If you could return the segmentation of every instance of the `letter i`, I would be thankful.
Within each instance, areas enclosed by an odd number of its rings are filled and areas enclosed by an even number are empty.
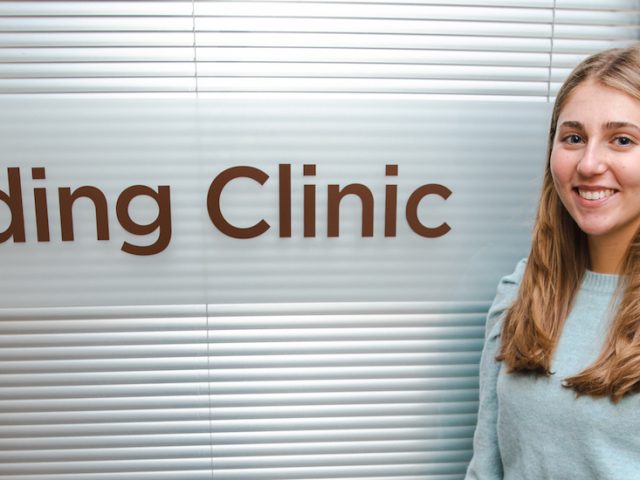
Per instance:
[[[48,210],[46,192],[46,188],[34,188],[34,198],[37,233],[37,238],[39,242],[46,242],[50,241]],[[45,180],[45,168],[41,167],[36,168],[32,168],[32,180]]]
[[[316,233],[316,189],[315,185],[304,185],[304,237],[315,237]],[[303,176],[316,176],[316,164],[305,164],[303,167]]]
[[[396,237],[397,215],[397,185],[385,185],[385,237]],[[387,164],[385,170],[385,176],[398,176],[398,165]]]

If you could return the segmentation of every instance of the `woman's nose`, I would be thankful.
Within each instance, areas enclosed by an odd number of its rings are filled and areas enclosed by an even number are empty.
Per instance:
[[[601,174],[605,172],[607,168],[606,159],[606,153],[594,143],[592,144],[587,144],[577,165],[577,172],[583,176],[588,177]]]

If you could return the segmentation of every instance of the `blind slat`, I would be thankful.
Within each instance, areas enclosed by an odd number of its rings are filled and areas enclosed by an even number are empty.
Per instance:
[[[117,15],[147,15],[172,17],[179,16],[192,16],[192,2],[178,1],[93,1],[88,2],[68,1],[26,1],[8,1],[0,3],[0,15],[5,16],[59,16],[68,17],[72,16]]]
[[[212,2],[196,3],[195,17],[215,16],[220,17],[256,17],[260,16],[281,17],[368,18],[431,20],[440,19],[445,20],[452,19],[472,21],[497,21],[514,22],[523,21],[530,22],[551,23],[553,18],[552,9],[503,8],[475,7],[468,3],[464,6],[441,6],[437,3],[429,5],[411,5],[390,2],[386,5],[353,3],[349,4],[314,3],[298,4],[289,2],[284,9],[279,2],[233,2],[218,1]]]

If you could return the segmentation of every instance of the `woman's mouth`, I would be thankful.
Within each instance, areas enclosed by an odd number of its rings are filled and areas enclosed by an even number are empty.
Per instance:
[[[590,190],[584,190],[578,187],[576,190],[580,197],[586,200],[593,201],[600,200],[612,195],[617,192],[612,189]]]

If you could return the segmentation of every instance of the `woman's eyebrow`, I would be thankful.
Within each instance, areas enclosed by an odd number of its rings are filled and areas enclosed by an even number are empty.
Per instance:
[[[574,128],[572,129],[584,130],[584,127],[582,123],[577,121],[572,121],[568,120],[568,121],[561,122],[560,127]]]
[[[631,128],[640,131],[640,127],[639,127],[633,123],[624,121],[610,121],[603,124],[603,129],[608,130],[614,130],[622,128]],[[561,123],[559,127],[563,127],[570,128],[580,130],[584,130],[584,126],[581,122],[577,121],[568,120]]]
[[[613,130],[621,128],[632,128],[636,130],[640,131],[640,127],[632,123],[623,121],[611,121],[613,122],[608,122],[604,124],[604,128],[608,130]]]

